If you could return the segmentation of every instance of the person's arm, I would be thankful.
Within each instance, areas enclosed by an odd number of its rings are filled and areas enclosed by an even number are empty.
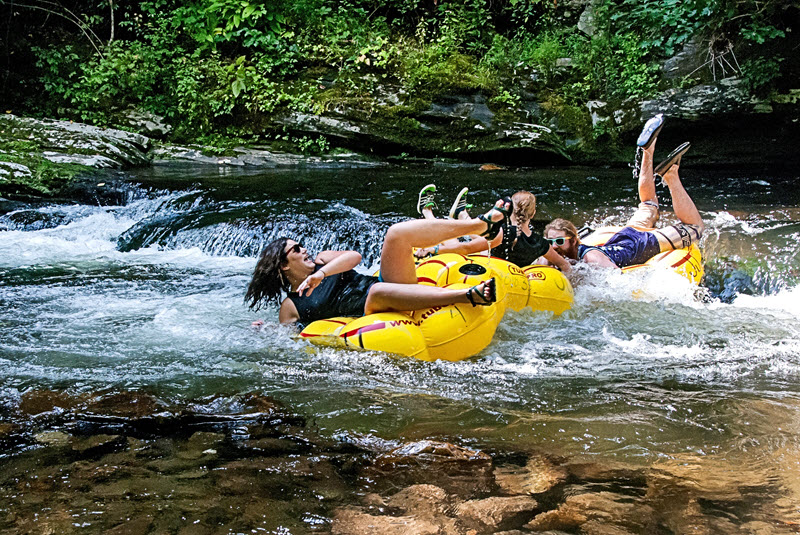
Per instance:
[[[469,254],[478,253],[497,246],[502,242],[502,231],[490,242],[483,237],[477,236],[472,236],[472,240],[468,242],[462,242],[457,239],[448,240],[435,247],[420,249],[415,253],[418,258],[422,258],[430,254],[439,254],[452,253],[465,255]]]
[[[298,286],[297,291],[300,296],[307,290],[306,296],[310,295],[326,276],[342,273],[351,270],[360,263],[362,258],[361,254],[355,251],[322,251],[316,258],[314,263],[323,266],[309,276]]]
[[[618,268],[618,266],[606,255],[601,251],[597,249],[590,249],[583,257],[583,259],[586,263],[603,267],[607,267]]]
[[[572,270],[570,263],[557,252],[555,250],[551,245],[548,250],[544,255],[544,257],[547,261],[549,265],[555,266],[563,273],[568,273]]]
[[[299,314],[294,303],[290,299],[286,298],[282,303],[279,312],[279,322],[284,325],[288,325],[293,324],[299,321]]]

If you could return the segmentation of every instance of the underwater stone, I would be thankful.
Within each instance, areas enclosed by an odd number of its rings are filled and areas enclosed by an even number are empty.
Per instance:
[[[605,463],[583,462],[578,461],[568,463],[562,467],[568,472],[569,476],[580,481],[599,482],[620,481],[624,481],[628,484],[644,486],[646,484],[647,470],[634,466],[613,462]]]
[[[410,534],[419,535],[441,535],[442,531],[437,523],[422,519],[415,518],[411,516],[376,516],[364,513],[356,509],[348,508],[338,510],[334,516],[331,528],[332,535],[406,535]]]
[[[549,491],[555,486],[567,480],[567,473],[565,467],[557,466],[550,461],[543,457],[535,456],[530,459],[524,467],[516,467],[506,466],[496,468],[494,473],[497,483],[504,492],[514,495],[531,494],[538,494]]]
[[[513,497],[493,497],[477,500],[466,501],[456,506],[455,510],[459,523],[479,533],[494,533],[501,529],[508,529],[514,527],[519,527],[536,512],[539,506],[535,499],[525,496],[515,496]]]
[[[442,488],[429,484],[421,484],[408,487],[393,495],[385,501],[385,505],[395,508],[407,513],[412,513],[416,516],[421,516],[435,514],[443,514],[447,508],[448,504],[448,495]]]
[[[72,450],[79,454],[80,458],[98,457],[113,452],[121,450],[127,446],[127,441],[126,437],[118,435],[109,435],[99,434],[84,438],[74,438],[72,442]]]
[[[58,431],[46,431],[35,434],[33,438],[39,443],[55,447],[62,447],[68,445],[72,438],[69,434]]]

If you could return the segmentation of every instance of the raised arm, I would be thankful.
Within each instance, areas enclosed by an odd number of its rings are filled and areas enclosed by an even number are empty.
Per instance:
[[[314,262],[322,267],[308,277],[298,286],[297,291],[299,295],[310,295],[326,276],[342,273],[350,270],[357,266],[361,261],[362,255],[355,251],[323,251],[317,255]]]

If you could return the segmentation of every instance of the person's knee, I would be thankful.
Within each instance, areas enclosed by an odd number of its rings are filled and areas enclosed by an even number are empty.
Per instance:
[[[402,222],[396,223],[390,226],[385,235],[384,242],[389,241],[406,240],[409,234],[410,230],[410,226],[409,221]]]
[[[387,288],[386,283],[381,282],[377,282],[370,287],[365,303],[364,310],[366,315],[378,312],[382,310],[382,302]]]

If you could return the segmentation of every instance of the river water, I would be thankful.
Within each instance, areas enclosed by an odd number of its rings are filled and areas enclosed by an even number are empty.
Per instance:
[[[383,440],[447,439],[477,448],[548,452],[555,455],[617,461],[648,467],[697,467],[711,478],[725,477],[732,487],[750,489],[749,499],[776,504],[768,521],[795,527],[800,520],[800,262],[800,191],[797,174],[685,169],[683,180],[708,225],[703,247],[707,278],[699,289],[668,273],[630,275],[587,269],[578,274],[575,307],[560,317],[529,311],[507,314],[491,344],[474,358],[461,362],[421,362],[379,353],[360,353],[310,347],[277,325],[276,309],[252,313],[243,304],[243,295],[260,248],[275,237],[291,236],[313,250],[352,248],[364,254],[365,270],[377,261],[383,233],[391,223],[416,216],[417,190],[431,181],[439,187],[441,212],[462,186],[469,186],[476,210],[517,189],[528,189],[538,196],[537,220],[565,217],[594,226],[623,223],[633,210],[637,190],[628,170],[576,168],[481,172],[471,168],[429,167],[363,169],[246,171],[170,166],[143,170],[133,175],[110,175],[74,200],[0,203],[0,399],[9,408],[31,389],[77,394],[103,390],[147,391],[171,402],[256,391],[273,397],[310,419],[323,435],[373,437]],[[749,520],[735,512],[726,512],[736,526]],[[250,325],[260,317],[268,323],[259,331]]]

